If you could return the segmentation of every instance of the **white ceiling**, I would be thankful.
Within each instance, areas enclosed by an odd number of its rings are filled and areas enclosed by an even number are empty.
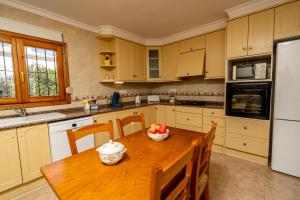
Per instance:
[[[45,0],[19,0],[19,2],[26,3],[39,8],[47,10],[83,23],[91,26],[110,25],[123,29],[141,36],[145,38],[160,38],[189,29],[210,23],[211,22],[227,17],[227,16],[224,10],[249,1],[250,0],[107,0],[53,0],[49,1]]]

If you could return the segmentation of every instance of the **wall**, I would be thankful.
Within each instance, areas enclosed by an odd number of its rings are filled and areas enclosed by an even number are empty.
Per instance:
[[[133,100],[133,96],[137,94],[147,95],[148,94],[160,94],[166,98],[169,96],[168,90],[172,88],[176,88],[178,93],[177,98],[180,99],[215,100],[222,101],[224,89],[223,80],[219,81],[204,81],[203,78],[193,78],[186,81],[175,83],[143,83],[127,83],[122,85],[106,84],[99,83],[99,58],[98,54],[99,48],[98,40],[96,38],[96,33],[94,33],[84,30],[65,24],[43,17],[33,14],[0,4],[0,16],[46,28],[61,32],[64,34],[64,38],[68,46],[68,55],[70,79],[70,84],[73,89],[72,100],[72,104],[69,105],[46,107],[26,109],[30,112],[45,110],[53,110],[63,108],[78,107],[83,105],[79,101],[86,98],[94,98],[103,99],[101,103],[105,103],[105,98],[109,97],[114,90],[125,90],[129,93],[128,97],[123,99],[128,100]],[[3,115],[13,114],[13,111],[0,111],[0,116]]]
[[[214,80],[205,80],[201,77],[193,77],[195,78],[190,78],[184,81],[180,82],[167,83],[163,83],[158,85],[154,85],[152,92],[161,94],[163,98],[168,98],[171,94],[176,96],[176,99],[181,100],[188,100],[211,101],[224,101],[224,79]]]

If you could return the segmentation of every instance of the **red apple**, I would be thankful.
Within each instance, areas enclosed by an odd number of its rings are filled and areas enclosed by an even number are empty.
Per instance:
[[[147,130],[149,131],[148,132],[152,133],[153,134],[157,133],[156,132],[156,129],[155,128],[151,128]]]
[[[159,125],[155,125],[155,129],[158,131],[160,128],[160,126]]]
[[[164,127],[160,127],[158,131],[160,133],[158,134],[162,134],[166,133],[166,128]]]
[[[162,128],[165,128],[166,130],[166,126],[167,125],[163,124],[159,126]]]

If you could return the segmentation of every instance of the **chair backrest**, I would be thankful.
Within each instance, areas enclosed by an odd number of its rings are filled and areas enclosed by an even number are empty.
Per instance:
[[[88,125],[78,129],[72,130],[67,130],[67,133],[70,147],[72,154],[77,154],[78,152],[76,144],[76,140],[77,140],[88,135],[102,132],[101,133],[107,132],[109,133],[110,139],[114,140],[114,137],[113,124],[111,120],[109,120],[108,123],[98,124]]]
[[[192,145],[181,154],[177,158],[175,161],[164,168],[156,167],[152,170],[151,175],[150,196],[150,200],[160,200],[162,196],[162,191],[169,187],[171,187],[164,199],[169,200],[174,200],[178,198],[181,199],[189,199],[190,187],[190,182],[193,164],[195,147],[196,147],[197,143],[195,140]],[[175,180],[182,171],[184,172],[182,179]]]
[[[142,127],[142,130],[146,129],[145,128],[145,121],[143,113],[139,114],[141,115],[134,115],[126,117],[122,119],[117,119],[117,124],[120,137],[120,138],[124,138],[125,137],[125,133],[124,132],[123,127],[133,122],[140,122]]]
[[[210,131],[206,134],[201,142],[199,142],[196,148],[196,155],[197,159],[195,161],[194,167],[192,175],[191,186],[191,195],[192,199],[194,199],[199,200],[206,186],[202,184],[208,184],[209,176],[209,169],[211,152],[214,138],[215,138],[215,133],[217,125],[215,122],[211,127]],[[205,178],[206,181],[203,181],[204,176]]]

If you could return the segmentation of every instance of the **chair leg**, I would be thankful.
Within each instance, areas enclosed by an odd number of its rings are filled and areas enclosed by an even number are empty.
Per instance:
[[[208,182],[205,188],[203,193],[205,193],[203,195],[205,200],[209,200],[209,185]]]

